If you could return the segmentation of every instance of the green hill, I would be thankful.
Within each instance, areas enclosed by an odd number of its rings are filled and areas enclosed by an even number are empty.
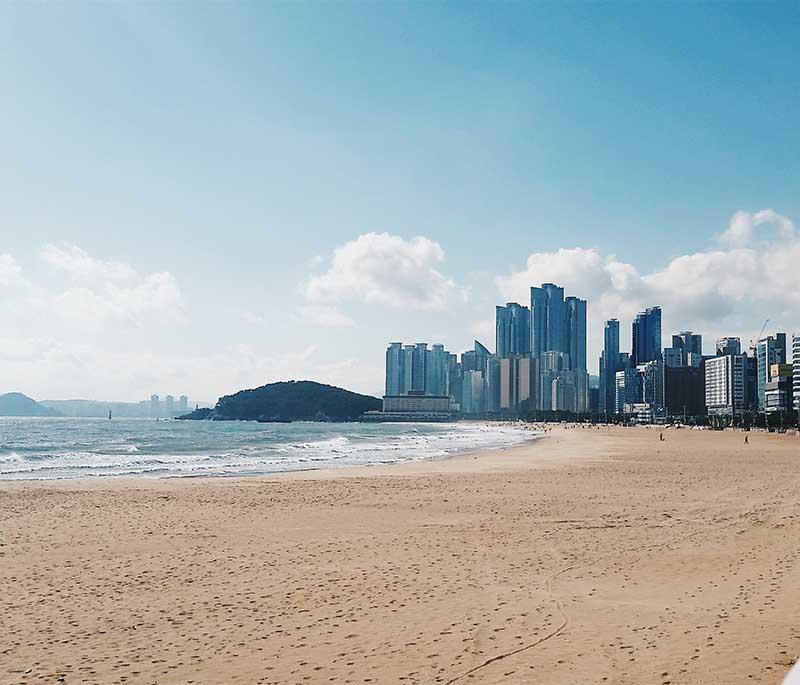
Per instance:
[[[355,393],[336,387],[309,381],[290,381],[270,384],[258,388],[240,391],[232,395],[221,397],[213,410],[199,410],[180,418],[203,420],[252,420],[270,422],[309,421],[355,421],[366,411],[381,409],[382,403],[380,399]]]
[[[0,416],[19,417],[48,416],[62,416],[58,411],[45,407],[29,397],[16,392],[0,395]]]

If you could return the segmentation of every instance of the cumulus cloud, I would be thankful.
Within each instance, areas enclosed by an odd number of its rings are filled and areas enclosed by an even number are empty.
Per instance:
[[[530,254],[524,268],[496,279],[498,290],[505,299],[528,303],[530,286],[550,281],[565,286],[566,292],[589,300],[589,357],[595,360],[602,346],[602,326],[606,319],[619,318],[625,327],[636,313],[647,306],[660,305],[663,310],[663,342],[668,345],[668,335],[681,329],[692,328],[704,333],[709,343],[722,334],[741,335],[747,339],[752,327],[757,329],[766,316],[783,329],[790,331],[800,329],[800,237],[789,219],[770,209],[752,213],[739,211],[733,215],[726,230],[718,236],[719,243],[728,247],[679,256],[659,269],[643,274],[633,265],[591,248],[561,249],[555,252]]]
[[[367,233],[335,249],[327,271],[311,277],[305,285],[304,296],[310,305],[329,305],[344,301],[358,301],[366,303],[427,310],[443,309],[459,291],[454,282],[439,271],[438,266],[444,259],[444,251],[438,243],[421,236],[408,240],[386,233]]]
[[[756,238],[759,230],[767,233],[767,239],[772,238],[787,240],[794,239],[796,235],[795,227],[792,221],[771,209],[766,209],[753,213],[749,213],[745,211],[739,211],[734,214],[727,229],[718,235],[718,242],[731,247],[742,247],[751,244]]]
[[[66,276],[68,282],[64,289],[48,293],[48,303],[39,302],[39,307],[49,306],[53,314],[69,321],[96,328],[107,322],[126,323],[136,326],[141,326],[148,322],[185,321],[186,311],[181,290],[174,276],[168,272],[142,274],[125,262],[99,260],[77,246],[48,244],[39,252],[40,259],[58,275]]]

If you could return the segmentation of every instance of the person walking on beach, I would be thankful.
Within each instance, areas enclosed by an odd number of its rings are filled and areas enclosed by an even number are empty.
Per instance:
[[[746,433],[744,440],[744,444],[749,444],[749,437]]]
[[[664,434],[662,433],[664,432],[660,433],[660,441],[665,441]]]

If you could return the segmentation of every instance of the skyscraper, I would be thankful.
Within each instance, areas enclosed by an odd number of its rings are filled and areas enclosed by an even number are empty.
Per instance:
[[[620,369],[619,324],[618,319],[611,319],[605,322],[604,335],[604,348],[600,360],[600,379],[599,410],[601,414],[616,414],[616,374]]]
[[[683,331],[672,336],[672,348],[680,349],[682,358],[682,366],[690,366],[689,359],[690,354],[702,356],[702,334],[695,334],[691,331]]]
[[[765,392],[766,384],[771,381],[770,369],[773,364],[786,364],[786,333],[776,333],[775,336],[769,336],[758,341],[756,348],[757,374],[757,388],[758,408],[762,411],[765,407]]]
[[[661,354],[661,308],[657,306],[648,309],[636,315],[632,325],[632,362],[634,366],[660,358]]]
[[[567,317],[564,298],[564,288],[551,283],[544,283],[541,288],[531,287],[531,350],[535,357],[546,351],[569,352],[567,340]]]
[[[404,363],[403,346],[401,342],[391,342],[386,351],[385,395],[390,396],[396,396],[404,394],[404,378],[403,369]]]
[[[427,377],[426,366],[428,354],[427,343],[415,343],[412,355],[411,386],[410,390],[416,392],[424,392]]]
[[[585,300],[570,296],[565,299],[566,321],[566,351],[569,355],[569,370],[586,371],[586,346],[587,332],[586,328],[587,310],[587,304]]]
[[[413,392],[446,397],[450,393],[451,363],[451,356],[441,344],[435,344],[430,350],[427,343],[418,343],[414,345],[404,345],[400,342],[389,343],[386,353],[385,394],[390,397],[402,396]],[[459,370],[455,368],[454,373],[458,374]]]
[[[529,354],[531,350],[530,345],[531,336],[530,329],[531,322],[530,311],[527,307],[511,302],[504,307],[496,306],[496,352],[498,357],[502,358],[514,355]]]
[[[425,391],[427,395],[444,396],[449,395],[448,379],[449,380],[448,368],[450,355],[441,344],[434,344],[431,350],[426,350],[425,377]]]
[[[546,291],[541,288],[531,287],[531,301],[530,305],[531,319],[531,353],[535,358],[539,358],[541,354],[547,350],[547,305],[548,299]]]

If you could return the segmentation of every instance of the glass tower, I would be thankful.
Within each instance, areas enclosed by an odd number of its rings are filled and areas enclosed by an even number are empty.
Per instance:
[[[657,306],[648,309],[636,315],[632,327],[632,362],[633,366],[658,359],[661,355],[661,308]]]
[[[530,353],[530,341],[531,337],[530,328],[530,311],[527,307],[511,302],[504,307],[500,306],[496,307],[496,347],[497,357],[506,358],[512,355],[524,355]]]

